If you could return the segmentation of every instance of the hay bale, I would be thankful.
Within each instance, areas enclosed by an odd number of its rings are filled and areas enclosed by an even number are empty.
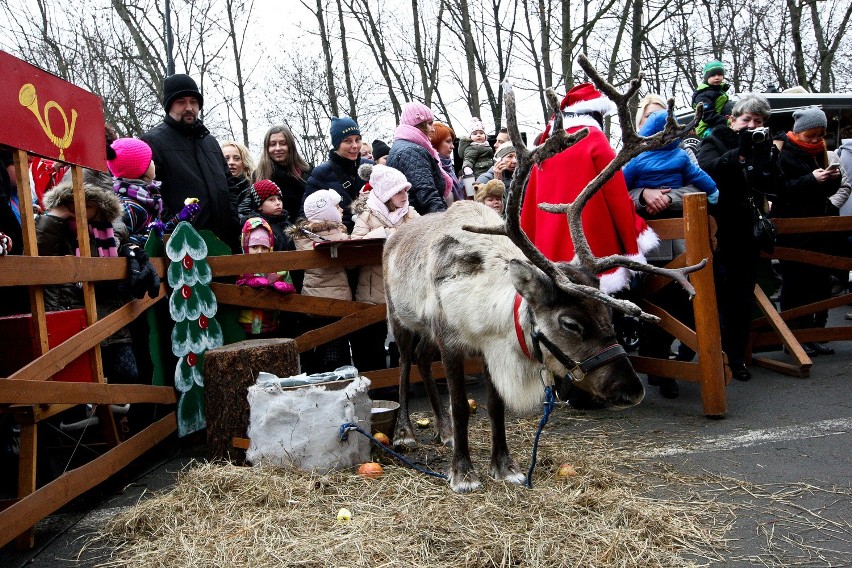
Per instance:
[[[247,399],[248,388],[255,384],[259,372],[269,372],[284,378],[299,373],[299,358],[294,339],[261,339],[242,341],[206,351],[204,360],[208,458],[212,460],[226,460],[241,464],[245,458],[245,451],[231,447],[233,437],[246,437],[249,423],[249,405]]]
[[[467,566],[522,566],[529,568],[572,565],[606,567],[650,566],[680,568],[718,557],[732,519],[726,507],[690,493],[671,499],[654,494],[669,473],[657,465],[628,454],[637,447],[616,448],[606,436],[594,431],[547,438],[539,448],[539,463],[534,490],[485,479],[482,491],[465,495],[454,494],[445,482],[399,466],[387,465],[383,477],[367,481],[348,471],[318,475],[291,469],[240,468],[229,465],[205,464],[184,471],[173,491],[146,501],[112,519],[98,547],[111,547],[112,559],[103,566],[274,566],[327,567],[407,566],[437,568]],[[529,459],[530,441],[536,426],[534,419],[507,423],[509,440],[521,464]],[[471,423],[471,454],[481,474],[487,469],[489,433],[485,418]],[[410,458],[433,469],[449,462],[451,450],[426,443]],[[571,460],[579,475],[565,479],[555,477],[557,466]],[[345,507],[354,513],[350,522],[338,522],[336,512]]]

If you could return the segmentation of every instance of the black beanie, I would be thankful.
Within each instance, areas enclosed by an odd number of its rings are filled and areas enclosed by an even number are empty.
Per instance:
[[[373,154],[373,160],[377,162],[381,158],[388,155],[390,151],[390,147],[383,141],[378,139],[372,142]]]
[[[193,96],[198,99],[200,107],[203,107],[203,97],[199,90],[195,81],[189,76],[185,74],[176,74],[168,77],[164,80],[163,87],[163,105],[166,112],[168,113],[172,104],[175,99],[186,96]]]

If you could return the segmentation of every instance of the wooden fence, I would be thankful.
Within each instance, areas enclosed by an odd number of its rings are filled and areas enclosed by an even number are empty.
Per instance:
[[[177,424],[173,412],[124,441],[120,441],[109,405],[132,403],[176,403],[173,387],[108,384],[104,378],[98,348],[101,341],[142,314],[166,293],[164,284],[157,299],[134,300],[100,321],[96,318],[93,282],[126,278],[125,259],[88,259],[88,237],[84,216],[78,215],[81,257],[38,257],[26,178],[26,153],[17,152],[15,159],[24,220],[25,256],[0,257],[0,286],[26,285],[30,289],[34,330],[40,349],[37,359],[0,381],[0,412],[12,413],[21,427],[18,498],[0,504],[0,547],[16,537],[19,547],[33,546],[32,525],[68,502],[106,479],[174,432]],[[727,410],[724,387],[726,382],[712,274],[712,231],[704,194],[689,194],[684,201],[684,218],[651,223],[662,238],[686,238],[687,252],[672,262],[674,266],[709,259],[708,266],[690,276],[698,294],[693,303],[696,324],[693,330],[650,303],[643,302],[645,309],[662,317],[662,327],[699,353],[697,361],[692,363],[631,357],[637,371],[701,383],[703,414],[723,417]],[[295,295],[285,295],[215,281],[210,285],[220,304],[273,309],[337,318],[334,323],[295,337],[299,353],[384,319],[386,306]],[[80,404],[96,404],[107,452],[85,464],[40,487],[36,488],[37,422]],[[323,250],[212,257],[207,257],[215,278],[247,273],[332,266],[351,267],[381,263],[381,244],[367,243],[342,247],[334,253]],[[49,350],[42,286],[72,281],[83,283],[88,327]],[[92,355],[92,382],[58,382],[50,379],[70,362],[89,351]],[[398,369],[364,371],[375,388],[397,385]],[[76,211],[84,211],[81,168],[73,167]],[[644,294],[666,285],[663,278],[649,278]],[[151,259],[161,276],[165,276],[168,258]],[[466,373],[480,372],[481,363],[473,359],[466,364]],[[444,375],[439,362],[432,367],[437,378]]]

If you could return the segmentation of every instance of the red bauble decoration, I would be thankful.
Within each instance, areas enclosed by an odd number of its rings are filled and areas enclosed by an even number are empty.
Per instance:
[[[189,270],[193,268],[194,262],[192,258],[188,255],[187,255],[183,258],[182,263],[184,269]]]
[[[181,294],[184,299],[189,299],[192,295],[193,292],[191,287],[184,285],[181,289]]]
[[[199,327],[203,330],[208,328],[209,322],[209,321],[207,317],[203,315],[201,315],[198,320]]]
[[[187,364],[191,367],[194,367],[197,362],[197,357],[194,353],[190,352],[187,356],[186,360]]]

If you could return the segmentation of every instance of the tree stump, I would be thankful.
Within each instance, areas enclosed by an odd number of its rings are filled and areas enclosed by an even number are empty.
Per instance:
[[[232,437],[246,437],[250,412],[247,396],[248,388],[255,383],[259,372],[269,372],[281,377],[293,376],[299,372],[299,356],[293,338],[246,340],[206,351],[204,359],[208,458],[212,460],[224,459],[236,463],[243,463],[246,451],[232,447]]]

